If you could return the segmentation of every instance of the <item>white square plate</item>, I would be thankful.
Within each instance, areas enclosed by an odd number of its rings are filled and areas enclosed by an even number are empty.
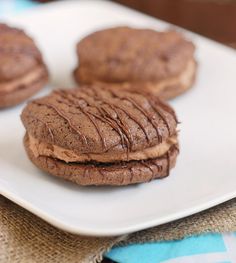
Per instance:
[[[196,35],[185,32],[196,43],[199,68],[197,82],[194,88],[186,94],[171,102],[182,122],[180,136],[181,150],[176,167],[168,178],[134,186],[124,187],[81,187],[53,177],[42,172],[32,165],[26,156],[23,148],[22,141],[24,130],[19,117],[23,106],[0,111],[0,193],[52,224],[69,232],[89,235],[106,236],[126,233],[165,223],[197,212],[223,202],[236,196],[236,52],[231,49]],[[70,87],[74,85],[72,79],[72,71],[76,64],[75,44],[83,36],[97,29],[110,26],[127,24],[139,27],[155,28],[160,30],[168,28],[170,25],[110,2],[102,1],[84,1],[59,2],[43,6],[19,16],[6,18],[11,24],[25,28],[37,41],[45,57],[51,72],[52,79],[50,87],[43,92],[46,93],[55,85]]]

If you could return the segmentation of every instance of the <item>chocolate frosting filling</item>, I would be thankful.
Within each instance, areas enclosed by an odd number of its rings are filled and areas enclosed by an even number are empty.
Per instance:
[[[98,154],[94,153],[80,154],[76,153],[72,150],[66,149],[56,145],[52,145],[38,140],[30,135],[28,135],[29,139],[29,147],[33,153],[35,157],[42,156],[50,157],[59,159],[68,163],[71,162],[88,162],[92,161],[99,162],[115,162],[137,160],[143,160],[155,158],[162,156],[167,153],[170,148],[174,145],[178,143],[177,136],[173,136],[164,141],[160,144],[141,150],[143,151],[130,152],[129,155],[123,153],[112,155],[110,153],[106,153]]]
[[[32,83],[36,82],[39,79],[46,76],[47,74],[45,68],[44,68],[41,66],[37,66],[37,67],[33,69],[29,72],[23,76],[13,80],[4,82],[0,82],[0,94],[4,94],[12,92],[18,89],[23,89],[21,88],[27,87]]]

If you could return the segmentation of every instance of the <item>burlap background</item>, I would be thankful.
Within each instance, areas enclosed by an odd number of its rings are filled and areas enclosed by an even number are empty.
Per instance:
[[[142,231],[129,235],[117,237],[99,238],[84,237],[67,233],[57,229],[20,207],[0,196],[0,262],[3,263],[58,263],[80,263],[101,262],[103,254],[115,245],[123,245],[133,243],[139,243],[151,241],[180,239],[186,236],[209,232],[221,232],[236,231],[236,198],[216,207],[190,217],[157,227]]]

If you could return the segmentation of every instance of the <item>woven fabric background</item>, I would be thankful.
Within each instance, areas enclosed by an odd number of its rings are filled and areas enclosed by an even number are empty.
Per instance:
[[[53,262],[57,263],[87,263],[100,262],[102,259],[102,255],[115,245],[124,245],[132,243],[140,243],[161,240],[173,240],[196,234],[212,232],[228,232],[236,231],[236,198],[216,207],[192,216],[167,224],[142,231],[133,234],[106,238],[86,237],[70,234],[55,228],[34,215],[8,200],[0,195],[0,263],[49,263]]]

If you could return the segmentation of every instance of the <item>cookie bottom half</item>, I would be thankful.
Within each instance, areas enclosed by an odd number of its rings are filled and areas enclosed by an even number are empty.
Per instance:
[[[127,79],[127,82],[122,82],[118,83],[114,82],[104,82],[100,80],[96,81],[95,82],[106,85],[108,89],[127,90],[133,91],[144,90],[145,92],[149,92],[160,97],[161,99],[165,100],[169,100],[174,98],[184,93],[190,89],[193,85],[195,81],[196,77],[197,67],[197,62],[192,58],[187,64],[186,68],[177,76],[156,82],[148,82],[150,81],[142,82],[129,82]],[[80,77],[80,68],[78,67],[74,72],[74,78],[78,84],[89,84],[93,83],[93,81],[84,80],[84,79]]]
[[[173,145],[166,154],[158,158],[146,160],[115,163],[67,163],[60,160],[44,156],[35,157],[29,146],[29,141],[27,133],[24,138],[24,145],[28,156],[32,162],[35,165],[42,170],[50,174],[73,182],[80,185],[109,185],[118,186],[141,183],[168,176],[170,170],[175,166],[176,160],[179,150],[177,145]]]

